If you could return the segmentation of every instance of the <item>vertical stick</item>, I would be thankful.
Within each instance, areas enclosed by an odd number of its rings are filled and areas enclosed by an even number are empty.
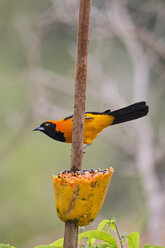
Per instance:
[[[90,8],[91,0],[80,0],[79,15],[78,37],[77,40],[77,53],[76,70],[75,81],[74,104],[73,124],[72,143],[72,149],[71,170],[73,171],[77,170],[81,170],[82,164],[82,152],[84,133],[84,117],[85,111],[86,89],[87,70],[88,54],[88,42],[89,30]]]
[[[82,166],[82,151],[84,135],[84,121],[85,111],[86,89],[87,72],[88,52],[88,42],[89,30],[90,10],[91,0],[80,0],[79,13],[78,38],[77,36],[77,49],[76,70],[75,81],[74,104],[73,122],[72,141],[72,150],[71,167],[71,171],[81,170]],[[77,248],[78,242],[78,226],[72,223],[65,223],[64,248]]]
[[[66,248],[77,248],[78,246],[78,226],[72,223],[67,223],[66,221],[65,226],[64,242],[64,243],[63,247]]]

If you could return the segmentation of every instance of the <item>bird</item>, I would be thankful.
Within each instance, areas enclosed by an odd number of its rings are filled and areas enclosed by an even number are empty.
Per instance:
[[[93,143],[93,140],[97,137],[99,133],[103,131],[106,127],[133,120],[140,118],[147,115],[149,111],[149,105],[148,107],[145,101],[141,101],[130,105],[126,107],[118,109],[119,110],[112,111],[109,109],[103,112],[85,112],[84,135],[84,141],[83,141],[85,145],[83,149],[83,150]],[[40,131],[42,132],[51,138],[57,141],[68,143],[72,143],[72,135],[73,119],[73,115],[69,116],[57,121],[53,120],[48,120],[44,122],[39,126],[33,129],[33,131]]]

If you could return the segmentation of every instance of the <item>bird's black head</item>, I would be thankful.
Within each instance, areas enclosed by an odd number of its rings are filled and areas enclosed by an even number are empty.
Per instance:
[[[56,125],[55,121],[47,121],[43,123],[38,127],[37,126],[34,130],[33,128],[33,131],[40,131],[44,133],[50,137],[56,140],[63,142],[65,142],[65,140],[64,133],[60,132],[61,131],[56,131]]]
[[[37,126],[34,130],[33,128],[33,131],[40,131],[44,133],[50,137],[54,139],[55,139],[56,129],[56,124],[48,121],[47,121],[43,123],[38,127]]]

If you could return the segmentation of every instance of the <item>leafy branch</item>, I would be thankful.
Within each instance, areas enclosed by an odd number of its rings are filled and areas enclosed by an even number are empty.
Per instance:
[[[120,243],[120,248],[123,248],[127,241],[127,244],[128,248],[139,248],[140,238],[140,236],[138,232],[133,232],[129,234],[125,233],[122,237],[120,234],[116,219],[115,217],[114,217],[110,219],[106,219],[99,223],[97,230],[90,230],[85,232],[85,228],[81,228],[79,234],[78,238],[79,242],[79,248],[119,248],[116,241],[120,241],[117,243]],[[63,248],[63,244],[64,240],[65,239],[61,238],[52,243],[48,245],[42,245],[34,247],[35,248]],[[140,248],[165,248],[165,247],[148,244]],[[10,244],[4,245],[6,244],[0,244],[0,248],[16,248],[13,246],[8,245]],[[118,240],[114,239],[116,238],[110,233],[113,231],[117,234]]]

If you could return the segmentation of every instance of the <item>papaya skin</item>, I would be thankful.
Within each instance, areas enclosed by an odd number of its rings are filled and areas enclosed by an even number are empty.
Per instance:
[[[95,219],[101,208],[103,204],[108,187],[110,183],[111,178],[114,171],[111,166],[110,169],[102,170],[95,170],[91,169],[91,171],[86,170],[84,173],[79,171],[75,173],[67,172],[62,172],[57,176],[53,176],[54,189],[56,202],[56,209],[58,217],[64,222],[70,222],[75,224],[79,226],[84,226],[89,224]]]

